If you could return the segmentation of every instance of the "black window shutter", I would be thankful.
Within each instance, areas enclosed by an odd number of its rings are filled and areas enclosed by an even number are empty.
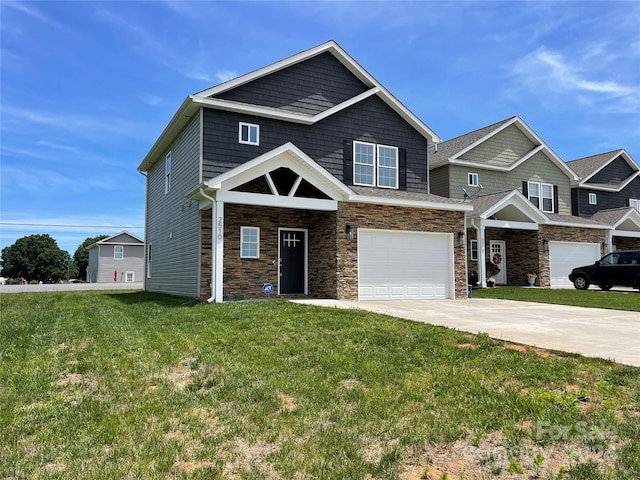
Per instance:
[[[400,148],[399,151],[399,190],[406,190],[407,186],[407,168],[406,149]]]
[[[558,206],[559,195],[558,186],[556,185],[553,186],[554,213],[558,213],[559,211],[559,204]]]
[[[353,185],[353,149],[352,142],[348,141],[343,141],[343,182],[347,185]]]
[[[523,181],[522,184],[522,194],[526,197],[528,198],[528,183],[527,181]]]

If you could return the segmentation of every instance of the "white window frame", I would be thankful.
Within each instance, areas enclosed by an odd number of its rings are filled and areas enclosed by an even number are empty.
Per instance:
[[[473,261],[477,261],[478,259],[478,240],[476,239],[472,239],[470,243],[471,256],[471,260]]]
[[[554,185],[552,184],[537,182],[528,181],[527,195],[529,200],[540,210],[547,213],[553,213],[555,210]],[[544,200],[548,198],[551,202],[551,209],[544,209]],[[544,195],[544,190],[547,186],[550,190],[550,196]],[[538,195],[532,195],[532,186],[534,186],[537,190]],[[533,202],[532,198],[537,198],[537,203]]]
[[[126,283],[130,283],[135,282],[135,272],[131,271],[126,271],[124,277],[125,284]],[[129,277],[130,275],[131,279],[129,281]]]
[[[114,245],[114,260],[123,260],[124,258],[124,246],[122,245]],[[120,256],[117,255],[118,250],[120,252]]]
[[[260,227],[241,226],[240,233],[240,258],[249,259],[258,259],[260,256]],[[245,244],[249,245],[255,243],[256,249],[255,255],[248,255],[244,253],[244,248]],[[255,231],[256,235],[256,241],[251,241],[245,240],[245,233],[249,231]]]
[[[589,193],[588,196],[588,201],[589,205],[597,205],[597,194],[595,193]]]
[[[399,165],[400,159],[398,147],[389,145],[358,141],[354,141],[352,154],[353,160],[353,185],[370,186],[389,189],[399,189]],[[357,161],[356,151],[357,145],[363,145],[372,148],[373,161],[372,164]],[[356,166],[370,167],[372,170],[372,183],[356,182]],[[395,152],[395,167],[380,164],[380,152],[384,149],[388,149]],[[394,170],[394,185],[382,185],[380,181],[381,176],[380,173],[383,170]]]
[[[636,209],[636,211],[640,212],[640,199],[629,198],[629,206],[635,209]]]
[[[243,122],[239,122],[239,132],[238,136],[239,140],[239,143],[257,146],[259,145],[259,124],[254,124]],[[250,139],[252,138],[251,133],[255,128],[255,140]],[[245,139],[243,132],[244,127],[247,129],[247,135]]]
[[[166,156],[165,161],[165,194],[169,193],[171,189],[171,152]]]
[[[147,278],[151,278],[152,272],[152,244],[147,245]]]
[[[479,177],[478,173],[468,172],[468,186],[474,187],[478,187],[479,185]]]

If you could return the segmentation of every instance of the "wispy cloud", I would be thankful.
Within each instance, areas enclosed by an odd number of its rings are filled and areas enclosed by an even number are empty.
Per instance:
[[[615,52],[608,51],[603,44],[585,50],[569,59],[562,53],[542,47],[518,60],[513,67],[511,73],[519,82],[522,87],[537,95],[543,96],[549,94],[563,95],[583,104],[597,105],[612,113],[632,113],[640,111],[640,98],[637,88],[625,84],[615,78],[616,69],[608,67],[616,57]]]
[[[33,7],[32,4],[28,5],[26,3],[19,1],[6,1],[1,3],[2,7],[13,9],[13,10],[28,16],[46,25],[54,27],[64,32],[75,36],[75,33],[64,25],[52,17],[44,14],[41,10]]]
[[[239,75],[235,72],[230,71],[222,70],[224,71],[219,71],[215,73],[215,76],[220,83],[225,82],[237,77]]]

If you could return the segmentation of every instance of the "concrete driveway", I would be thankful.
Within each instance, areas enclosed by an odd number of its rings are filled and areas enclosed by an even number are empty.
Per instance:
[[[632,312],[491,299],[412,301],[389,301],[367,302],[303,299],[295,302],[322,306],[360,309],[425,323],[448,327],[471,333],[487,332],[491,337],[543,348],[582,354],[586,356],[603,358],[629,365],[640,366],[640,313]]]

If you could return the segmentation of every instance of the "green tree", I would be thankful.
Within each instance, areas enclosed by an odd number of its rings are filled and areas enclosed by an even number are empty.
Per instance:
[[[45,283],[57,283],[61,280],[66,279],[68,270],[67,260],[69,256],[68,252],[60,249],[55,240],[47,234],[38,234],[20,238],[12,245],[2,249],[2,276],[10,278],[23,278],[30,282],[35,280]]]
[[[73,257],[76,270],[76,277],[85,280],[87,275],[86,271],[88,266],[89,251],[88,253],[87,247],[105,238],[108,238],[108,235],[98,235],[98,236],[86,238],[78,247],[75,252]]]

